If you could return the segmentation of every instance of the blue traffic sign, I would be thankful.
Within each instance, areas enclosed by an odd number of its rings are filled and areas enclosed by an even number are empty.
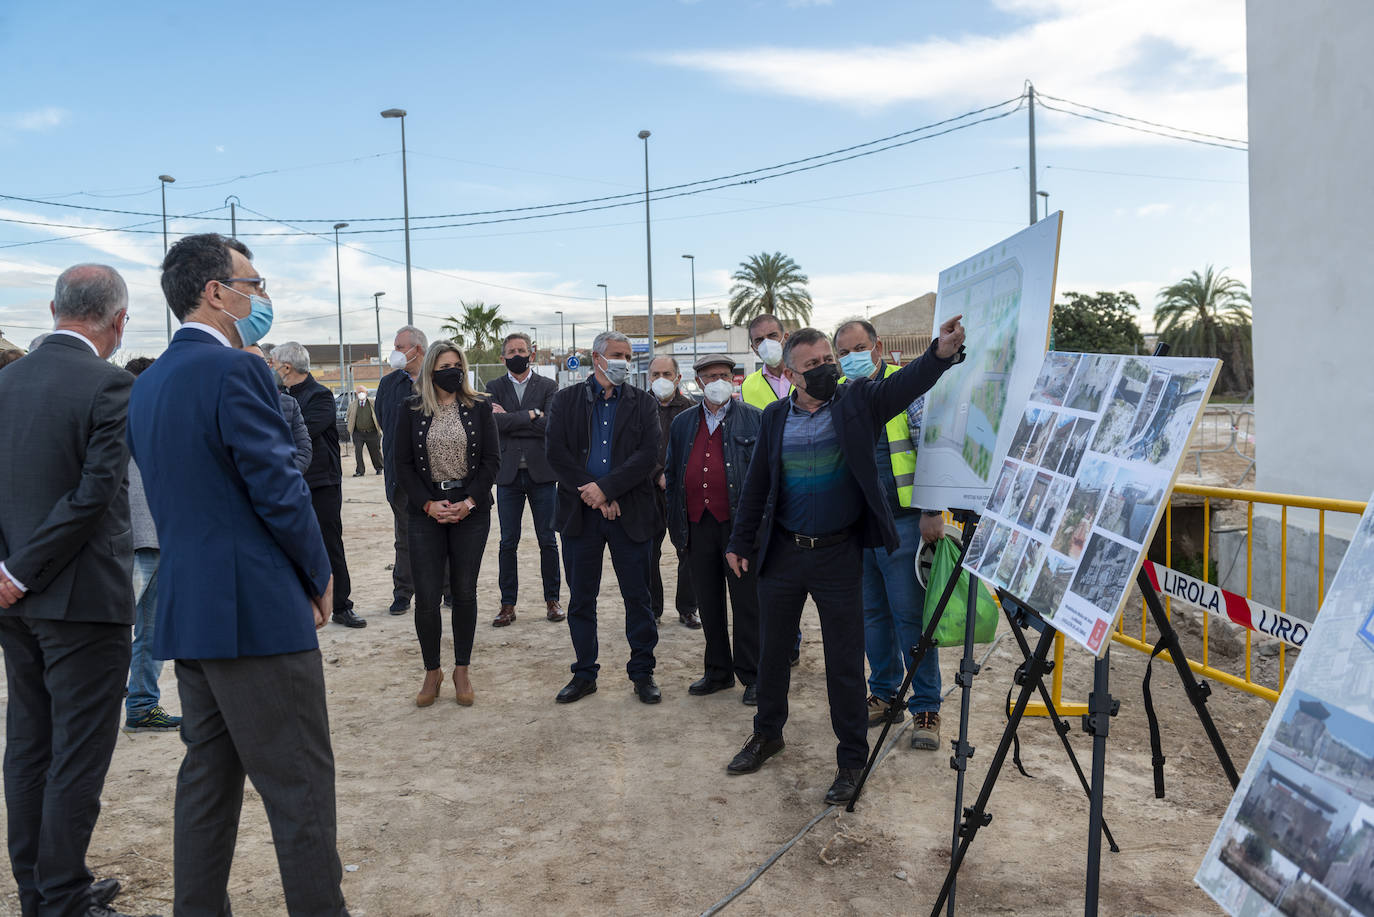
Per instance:
[[[576,370],[580,365],[579,359],[575,354],[568,357],[565,365],[567,370]]]

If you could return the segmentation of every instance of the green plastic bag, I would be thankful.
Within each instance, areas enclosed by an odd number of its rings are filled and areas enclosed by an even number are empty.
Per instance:
[[[934,641],[937,647],[962,646],[964,642],[967,600],[970,573],[958,567],[960,544],[953,539],[945,535],[934,545],[934,558],[927,582],[923,621],[928,624],[937,607],[950,577],[957,572],[958,581],[934,633]],[[974,635],[974,643],[989,643],[995,638],[999,614],[998,607],[986,585],[979,580]]]

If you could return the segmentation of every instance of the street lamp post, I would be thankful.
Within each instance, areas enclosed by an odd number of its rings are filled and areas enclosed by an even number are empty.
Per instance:
[[[652,289],[652,264],[650,222],[649,175],[647,139],[651,136],[649,130],[641,130],[637,135],[644,143],[645,189],[646,264],[647,270],[648,326],[649,357],[652,361],[655,347],[653,294]]]
[[[408,207],[408,189],[405,130],[404,121],[407,113],[404,109],[393,108],[385,110],[380,113],[383,118],[396,118],[401,120],[401,130],[403,181],[404,246],[405,252],[407,308],[407,324],[413,324],[414,320],[411,271],[410,234]]]
[[[165,257],[169,248],[167,223],[165,191],[167,184],[175,182],[175,178],[166,174],[158,175],[160,183],[162,204],[162,225]],[[168,343],[170,343],[173,333],[172,321],[173,317],[170,307],[168,307],[166,318]]]
[[[241,202],[237,195],[229,195],[225,200],[225,204],[231,209],[231,238],[236,238],[236,208]]]
[[[379,368],[379,380],[382,375],[381,367],[383,362],[382,353],[380,326],[379,303],[380,297],[384,296],[386,292],[374,292],[374,314],[376,321],[377,345],[377,357]]]
[[[558,314],[560,318],[560,351],[566,356],[566,351],[564,335],[564,314],[562,310],[556,310],[556,314]]]
[[[605,310],[605,330],[612,330],[609,316],[608,293],[607,284],[599,283],[595,285],[603,289],[603,299]]]
[[[1041,190],[1036,192],[1043,200],[1044,208],[1044,217],[1041,218],[1048,217],[1048,206],[1049,192]]]
[[[695,375],[695,364],[698,358],[698,343],[697,336],[698,332],[696,303],[695,292],[695,262],[694,255],[689,254],[685,254],[681,257],[688,260],[691,266],[692,313],[693,319],[693,366]]]
[[[339,376],[340,392],[345,391],[344,369],[345,365],[344,348],[344,339],[342,310],[341,272],[339,242],[339,230],[348,226],[347,222],[340,222],[333,225],[336,247],[336,288],[338,296],[339,350]]]

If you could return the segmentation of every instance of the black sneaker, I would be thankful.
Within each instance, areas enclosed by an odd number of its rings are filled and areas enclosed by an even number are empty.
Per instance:
[[[169,715],[160,705],[154,707],[138,718],[127,718],[123,729],[126,733],[149,732],[169,732],[178,730],[182,721],[181,717]]]
[[[903,722],[906,712],[900,707],[895,707],[893,702],[885,701],[874,695],[870,695],[867,700],[868,722],[868,727],[873,728],[888,722],[895,724]]]
[[[395,599],[388,609],[390,615],[397,616],[406,614],[410,608],[410,599]]]

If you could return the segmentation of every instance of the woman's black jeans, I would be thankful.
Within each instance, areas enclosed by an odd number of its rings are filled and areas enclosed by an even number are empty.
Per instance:
[[[462,522],[441,524],[426,514],[412,509],[407,533],[415,595],[415,625],[425,669],[431,671],[440,667],[442,625],[440,615],[440,605],[446,564],[449,572],[452,601],[451,620],[456,666],[467,666],[470,662],[477,620],[477,579],[491,524],[490,505],[472,511]]]

